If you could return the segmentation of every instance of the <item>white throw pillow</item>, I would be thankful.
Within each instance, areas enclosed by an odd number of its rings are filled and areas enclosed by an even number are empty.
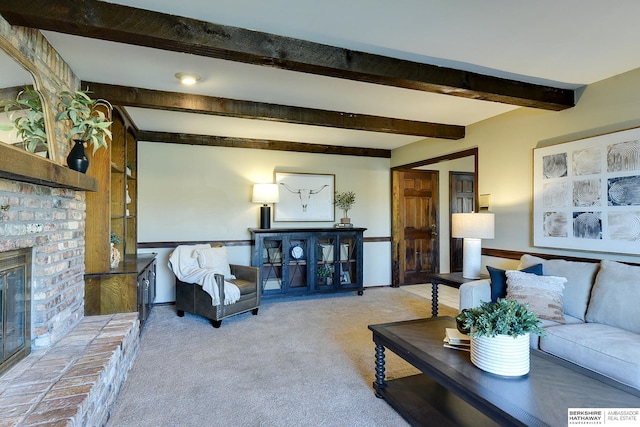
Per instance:
[[[567,281],[565,277],[549,276],[539,276],[534,274],[511,270],[506,271],[507,281],[507,290],[506,299],[515,300],[522,304],[528,303],[530,310],[534,311],[540,319],[546,319],[561,323],[565,323],[563,308],[563,295],[564,285]]]
[[[640,299],[640,267],[608,260],[602,260],[600,270],[596,278],[586,317],[587,322],[600,323],[619,328],[635,333],[640,334],[640,311],[637,306]]]
[[[219,274],[223,274],[227,280],[234,278],[231,274],[230,268],[227,255],[226,247],[222,246],[220,247],[212,247],[204,249],[198,249],[194,252],[197,257],[199,266],[200,268],[214,270]]]

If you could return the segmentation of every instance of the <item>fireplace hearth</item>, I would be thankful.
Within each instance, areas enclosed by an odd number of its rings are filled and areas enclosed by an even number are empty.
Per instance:
[[[0,310],[1,314],[0,323],[0,376],[8,370],[31,352],[31,328],[30,324],[31,312],[31,282],[32,248],[25,248],[0,253]]]

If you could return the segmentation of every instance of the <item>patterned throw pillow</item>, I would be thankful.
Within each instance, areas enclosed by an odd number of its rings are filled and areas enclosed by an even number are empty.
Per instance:
[[[564,285],[567,281],[565,277],[551,276],[540,276],[533,274],[512,270],[506,271],[507,281],[507,291],[506,298],[517,301],[522,304],[528,303],[530,310],[534,311],[540,319],[545,319],[555,321],[561,323],[565,323],[563,308],[563,297]]]

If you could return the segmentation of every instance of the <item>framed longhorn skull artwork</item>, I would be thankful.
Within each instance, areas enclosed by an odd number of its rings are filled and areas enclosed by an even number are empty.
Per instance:
[[[279,202],[275,204],[274,221],[301,221],[334,222],[334,214],[335,174],[322,174],[275,172],[275,182],[279,188]]]

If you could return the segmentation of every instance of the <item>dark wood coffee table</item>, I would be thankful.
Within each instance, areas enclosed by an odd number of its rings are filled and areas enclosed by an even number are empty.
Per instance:
[[[516,378],[502,377],[484,372],[473,365],[467,352],[442,347],[446,327],[455,327],[454,319],[447,317],[432,318],[375,325],[369,325],[376,348],[376,372],[374,386],[376,396],[384,399],[410,423],[415,426],[483,426],[487,425],[516,426],[557,426],[568,425],[568,408],[640,408],[640,392],[624,385],[573,364],[539,351],[531,350],[531,369],[528,375]],[[385,380],[385,349],[391,350],[423,373],[391,380]]]

